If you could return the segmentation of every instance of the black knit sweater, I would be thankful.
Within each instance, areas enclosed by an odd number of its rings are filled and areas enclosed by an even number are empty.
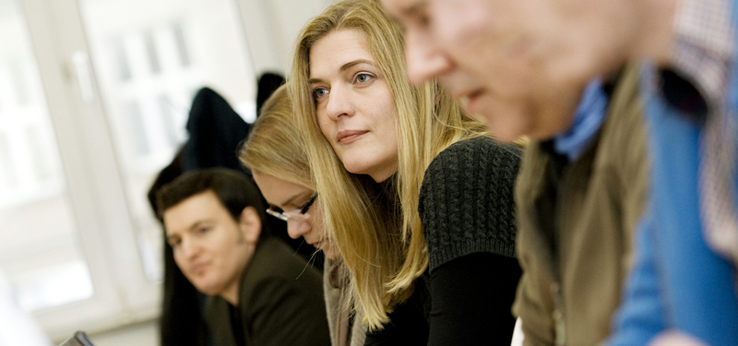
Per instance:
[[[428,246],[431,273],[435,268],[453,259],[476,252],[487,252],[508,257],[515,257],[515,240],[516,228],[513,190],[520,162],[521,149],[514,145],[501,143],[486,137],[479,137],[454,143],[436,157],[426,171],[420,193],[419,212]]]
[[[515,241],[516,227],[513,191],[521,156],[521,149],[514,145],[501,143],[486,137],[478,137],[453,144],[437,156],[426,171],[420,193],[419,212],[428,247],[432,308],[430,315],[430,332],[428,345],[510,345],[515,320],[510,313],[521,271],[515,256]]]

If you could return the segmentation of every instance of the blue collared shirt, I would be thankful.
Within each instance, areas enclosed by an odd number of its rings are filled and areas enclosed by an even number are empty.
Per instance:
[[[565,132],[554,137],[554,148],[558,153],[567,157],[570,162],[577,160],[591,141],[596,135],[604,122],[606,115],[608,100],[607,94],[604,91],[601,79],[597,78],[589,83],[585,89],[581,100],[576,111],[574,121],[570,128]]]

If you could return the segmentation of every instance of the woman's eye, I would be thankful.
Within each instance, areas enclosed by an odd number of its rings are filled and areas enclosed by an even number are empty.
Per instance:
[[[372,78],[373,78],[373,75],[366,73],[359,73],[355,78],[356,82],[360,83],[364,83],[368,81]]]
[[[198,233],[202,234],[207,233],[210,229],[211,228],[205,227],[198,229]]]
[[[313,90],[312,95],[313,93],[313,98],[317,100],[328,93],[328,90],[324,88],[317,88]]]
[[[310,200],[309,200],[304,203],[300,205],[296,206],[297,211],[298,210],[302,210],[306,208],[304,207],[307,207],[310,202]]]

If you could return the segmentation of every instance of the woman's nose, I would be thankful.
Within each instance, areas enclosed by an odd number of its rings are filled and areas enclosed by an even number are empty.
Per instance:
[[[328,95],[328,98],[325,110],[326,114],[331,120],[336,121],[342,116],[349,116],[353,115],[353,109],[349,98],[351,94],[340,85],[332,87]]]
[[[309,219],[305,219],[296,217],[292,217],[287,220],[287,226],[289,236],[293,239],[297,239],[309,233],[312,227],[312,224]]]

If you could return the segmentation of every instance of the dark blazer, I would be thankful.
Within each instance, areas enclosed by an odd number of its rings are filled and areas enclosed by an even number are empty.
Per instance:
[[[298,255],[279,239],[267,238],[259,242],[252,258],[241,278],[239,304],[243,326],[245,345],[268,346],[296,345],[301,346],[330,346],[330,341],[322,288],[322,278],[318,271],[306,263],[305,259]],[[229,303],[219,296],[207,297],[205,315],[209,331],[218,346],[227,346],[236,345],[229,312]]]

